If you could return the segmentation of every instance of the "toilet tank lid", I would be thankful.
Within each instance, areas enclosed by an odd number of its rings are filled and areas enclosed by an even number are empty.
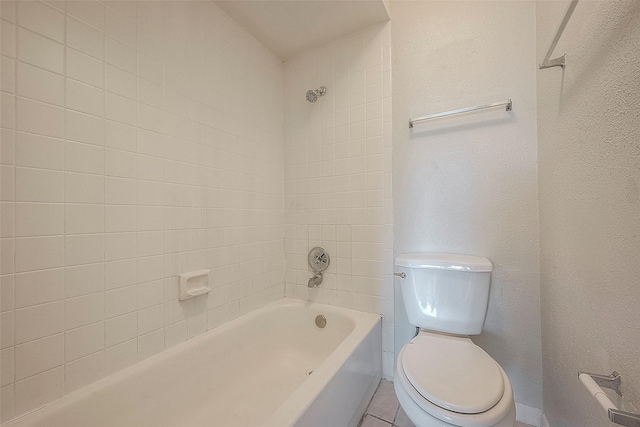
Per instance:
[[[400,254],[396,257],[395,264],[401,267],[447,270],[453,271],[470,272],[492,272],[493,268],[491,261],[484,257],[460,254],[440,253],[408,253],[404,254]]]

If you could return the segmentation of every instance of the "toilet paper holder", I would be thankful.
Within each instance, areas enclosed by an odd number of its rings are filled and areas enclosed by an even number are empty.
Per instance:
[[[578,378],[592,396],[607,413],[609,420],[614,423],[627,427],[640,427],[640,414],[633,413],[619,410],[608,397],[602,389],[607,388],[615,391],[618,396],[622,398],[621,383],[621,376],[615,371],[610,375],[605,375],[582,372],[578,372]]]

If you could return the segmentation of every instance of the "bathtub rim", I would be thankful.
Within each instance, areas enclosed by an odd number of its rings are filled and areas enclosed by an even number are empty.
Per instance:
[[[316,378],[322,377],[327,379],[321,384],[325,385],[335,376],[343,362],[354,352],[357,346],[381,321],[381,315],[347,308],[287,297],[284,297],[255,310],[240,316],[224,324],[193,337],[109,375],[43,405],[17,417],[1,423],[0,427],[18,427],[29,426],[31,421],[36,422],[46,419],[47,415],[67,405],[78,401],[102,389],[113,385],[140,370],[151,369],[176,355],[189,350],[205,341],[251,321],[262,314],[270,311],[274,311],[282,307],[301,306],[307,309],[320,310],[324,313],[340,313],[354,322],[354,327],[320,365],[313,371],[318,374]],[[305,381],[296,388],[288,398],[283,401],[261,426],[281,426],[286,424],[271,424],[275,419],[275,415],[285,412],[276,419],[288,420],[293,424],[311,404],[313,400],[322,390],[318,385],[319,380]],[[299,402],[300,393],[301,389],[311,395],[308,401]],[[356,333],[363,337],[358,341],[350,340]],[[290,405],[294,408],[294,412],[282,410]],[[338,354],[343,356],[339,359],[342,363],[337,363]],[[310,388],[316,392],[305,391]],[[327,364],[327,360],[333,363]]]

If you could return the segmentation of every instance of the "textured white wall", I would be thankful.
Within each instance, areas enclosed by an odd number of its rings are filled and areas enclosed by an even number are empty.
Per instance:
[[[615,370],[623,376],[623,392],[640,410],[640,313],[638,309],[640,265],[640,66],[640,2],[594,2],[580,1],[556,49],[556,54],[567,53],[568,68],[544,70],[537,72],[541,267],[541,299],[544,381],[544,408],[551,427],[609,425],[604,412],[587,393],[577,379],[578,370],[607,374]],[[567,6],[567,2],[538,2],[537,7],[537,60],[543,59]]]
[[[0,227],[1,335],[1,421],[23,413],[278,298],[284,294],[282,115],[282,66],[280,61],[209,2],[187,2],[1,1],[1,148]],[[210,267],[214,289],[210,294],[179,303],[177,273]]]
[[[487,256],[494,264],[489,308],[483,333],[473,339],[503,366],[513,385],[517,403],[539,410],[542,406],[538,263],[538,235],[536,182],[535,19],[533,2],[430,2],[392,2],[393,102],[393,167],[395,252],[427,251],[463,253]],[[505,100],[513,98],[514,112],[494,110],[431,122],[408,129],[408,118],[451,109]],[[404,319],[402,308],[396,304],[397,345],[402,346],[412,331]]]
[[[393,308],[391,198],[391,106],[390,23],[370,27],[287,61],[284,66],[285,112],[285,217],[286,295],[376,313],[383,314],[385,376],[391,377],[393,362]],[[331,262],[321,286],[310,290],[306,285],[311,274],[307,260],[308,250],[315,246],[322,246],[329,252]],[[325,85],[328,93],[312,105],[305,100],[305,91]]]

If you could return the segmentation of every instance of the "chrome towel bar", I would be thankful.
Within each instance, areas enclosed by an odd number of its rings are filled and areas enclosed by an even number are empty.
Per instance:
[[[409,128],[413,128],[414,123],[420,122],[432,119],[474,111],[490,108],[505,106],[506,111],[512,111],[512,101],[510,98],[509,100],[485,105],[474,106],[432,114],[410,119],[409,122]]]
[[[611,401],[602,389],[602,387],[612,389],[622,398],[621,385],[621,377],[615,370],[610,376],[604,375],[579,372],[578,377],[589,393],[600,405],[607,413],[609,420],[616,424],[628,427],[640,427],[640,414],[631,413],[619,410]]]

